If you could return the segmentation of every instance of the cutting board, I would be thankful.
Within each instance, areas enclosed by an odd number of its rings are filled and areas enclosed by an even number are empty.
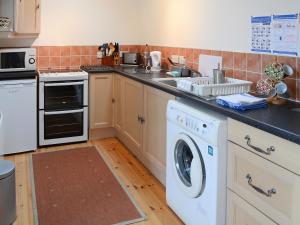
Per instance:
[[[213,69],[217,69],[219,63],[221,69],[222,67],[222,57],[220,56],[216,56],[206,55],[200,54],[199,59],[199,66],[198,71],[203,75],[201,76],[209,77],[213,77]]]

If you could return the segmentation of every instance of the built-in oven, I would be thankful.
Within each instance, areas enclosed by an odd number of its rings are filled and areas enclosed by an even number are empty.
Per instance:
[[[39,145],[41,146],[75,142],[86,141],[88,138],[88,80],[72,80],[70,81],[45,81],[39,82]]]

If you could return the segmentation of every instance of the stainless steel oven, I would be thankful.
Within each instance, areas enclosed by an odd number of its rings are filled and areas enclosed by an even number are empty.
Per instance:
[[[39,145],[41,146],[75,142],[86,141],[88,138],[88,79],[80,80],[68,80],[48,81],[46,80],[39,81]]]

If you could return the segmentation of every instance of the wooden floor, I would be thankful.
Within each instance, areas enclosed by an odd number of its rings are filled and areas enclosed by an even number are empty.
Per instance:
[[[88,143],[68,145],[40,149],[37,151],[47,151],[69,149],[75,147],[79,147],[95,145],[101,150],[105,159],[114,169],[116,173],[121,179],[135,199],[139,205],[147,215],[147,221],[137,223],[137,225],[172,225],[183,224],[173,212],[167,207],[165,199],[165,189],[135,157],[115,138],[111,138],[107,139],[90,141]],[[28,157],[30,153],[29,153],[6,156],[6,159],[12,160],[16,165],[16,177],[17,199],[17,219],[14,225],[33,225],[32,198],[32,193],[29,172],[29,164]]]

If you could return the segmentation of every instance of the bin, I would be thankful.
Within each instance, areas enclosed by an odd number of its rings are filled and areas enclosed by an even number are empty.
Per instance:
[[[10,161],[6,160],[0,160],[0,225],[11,225],[16,219],[16,197],[15,176],[15,168],[14,164]]]

